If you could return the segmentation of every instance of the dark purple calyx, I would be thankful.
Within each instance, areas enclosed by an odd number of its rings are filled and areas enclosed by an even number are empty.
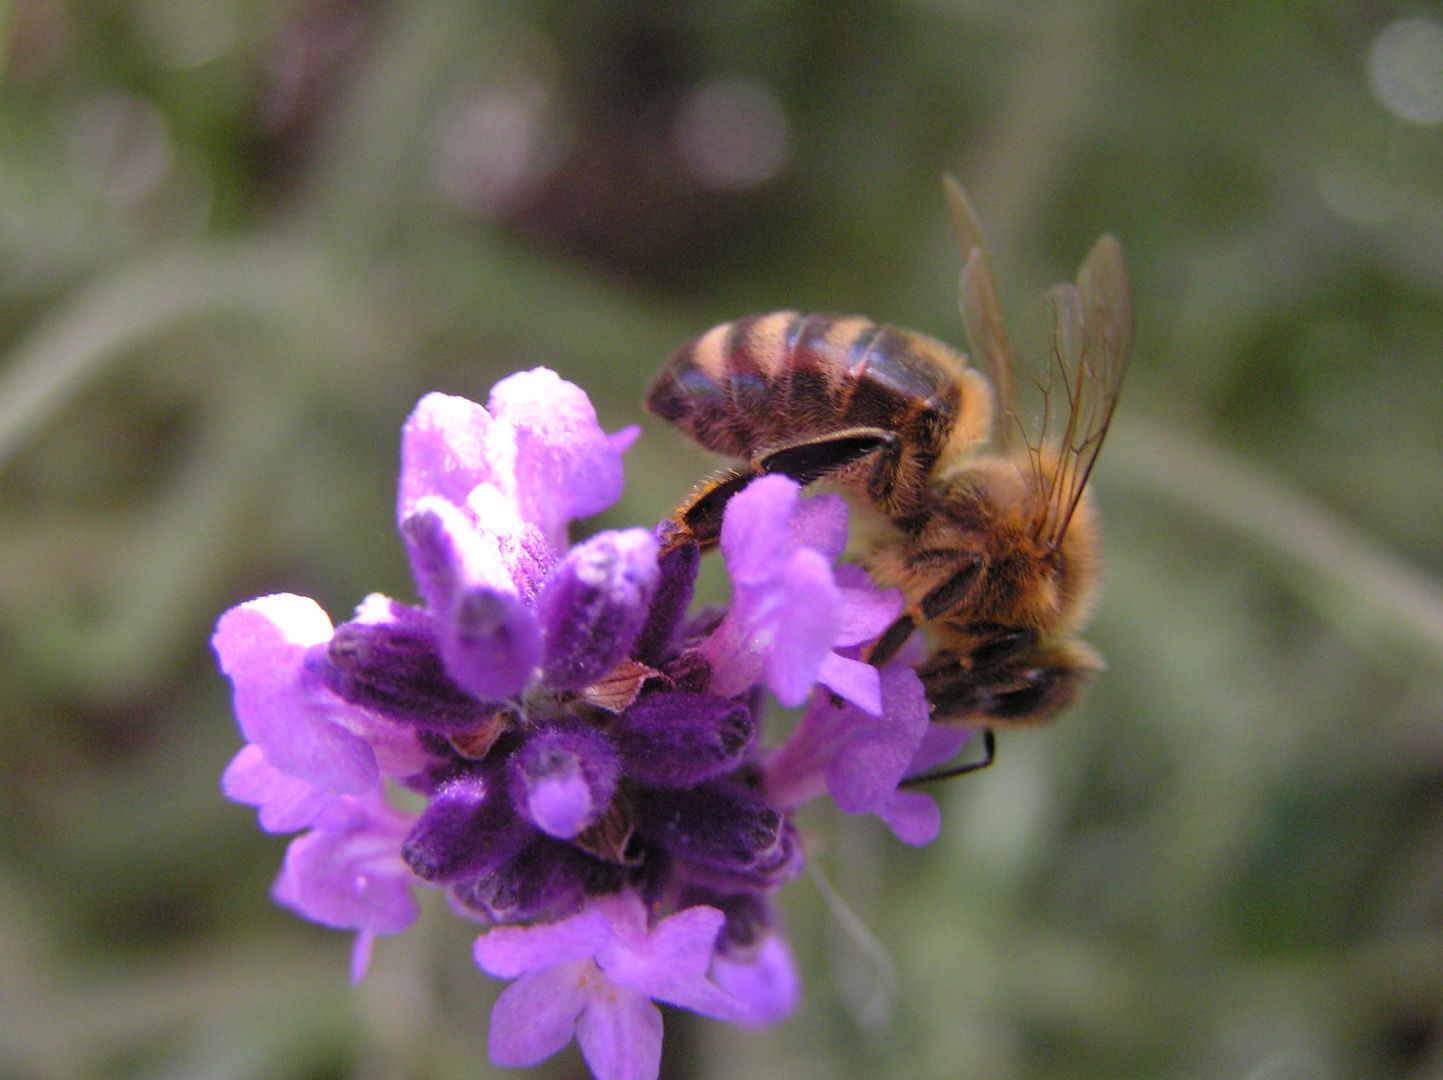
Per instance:
[[[586,897],[619,891],[625,880],[624,869],[593,858],[572,845],[533,832],[533,841],[496,869],[452,886],[452,895],[458,903],[502,923],[539,919],[552,920],[572,914],[580,908]]]
[[[304,665],[345,701],[379,713],[395,721],[438,732],[449,733],[474,729],[495,712],[495,708],[467,693],[450,678],[441,659],[431,622],[422,612],[393,603],[392,610],[403,615],[391,622],[352,621],[341,625],[327,644],[310,649]]]
[[[752,744],[755,730],[749,711],[742,703],[710,694],[662,692],[642,696],[622,714],[611,730],[627,774],[645,786],[668,788],[691,787],[731,771],[739,764]]]
[[[764,894],[760,891],[720,892],[716,890],[693,885],[680,890],[678,908],[700,905],[713,906],[724,913],[726,921],[717,940],[717,950],[727,956],[743,956],[749,953],[775,925],[775,916]]]
[[[492,782],[498,774],[494,769],[489,777],[470,772],[441,784],[402,846],[402,855],[414,873],[425,880],[441,884],[488,873],[505,863],[537,835],[534,828],[517,816],[508,796]]]
[[[658,577],[656,540],[642,529],[603,533],[574,548],[552,572],[538,599],[538,613],[544,630],[543,679],[548,685],[565,690],[579,690],[597,681],[630,653],[647,620]]]
[[[700,548],[695,542],[686,542],[663,552],[658,562],[658,582],[645,625],[639,635],[633,652],[637,659],[652,666],[659,666],[674,655],[677,629],[691,602],[700,563]],[[657,528],[655,536],[664,549],[678,527],[673,521],[664,521]]]
[[[784,838],[785,816],[770,806],[757,793],[730,780],[717,780],[686,789],[643,789],[636,794],[637,828],[645,839],[670,850],[674,855],[705,867],[731,872],[763,873],[787,859],[788,853]]]

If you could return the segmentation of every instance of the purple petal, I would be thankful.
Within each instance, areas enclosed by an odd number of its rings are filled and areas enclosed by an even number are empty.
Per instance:
[[[935,800],[930,796],[916,792],[894,791],[876,809],[876,814],[885,821],[899,839],[910,845],[921,846],[930,843],[938,835],[941,825],[941,812]]]
[[[826,771],[851,732],[847,722],[854,708],[835,708],[827,696],[819,695],[814,698],[783,745],[769,754],[765,763],[765,792],[768,802],[784,810],[792,810],[826,791]]]
[[[648,530],[606,531],[573,548],[553,573],[539,597],[538,612],[546,636],[542,665],[545,682],[562,689],[577,690],[594,683],[629,654],[648,617],[648,612],[658,579],[657,542]]]
[[[597,962],[610,982],[657,1000],[720,1019],[736,1019],[745,1013],[745,1007],[705,977],[712,965],[717,937],[726,919],[722,912],[710,906],[693,906],[661,920],[648,936],[640,938],[617,936],[598,954]]]
[[[607,437],[613,449],[619,454],[625,454],[641,435],[642,431],[641,426],[633,424],[608,435]]]
[[[790,518],[799,498],[800,485],[784,476],[773,475],[759,478],[733,497],[727,505],[720,538],[720,544],[729,576],[737,586],[757,585],[765,582],[779,572],[789,550]]]
[[[504,1067],[525,1067],[537,1064],[564,1048],[574,1035],[577,1020],[592,994],[588,970],[595,973],[595,966],[587,958],[525,974],[501,993],[493,1007],[488,1042],[489,1055],[493,1064]]]
[[[831,649],[840,622],[841,597],[833,581],[830,563],[824,555],[810,549],[801,549],[793,554],[785,563],[783,585],[777,594],[781,607],[777,617],[774,641],[766,661],[768,682],[777,698],[783,705],[794,707],[802,704],[815,682],[818,670]]]
[[[881,684],[877,669],[860,661],[845,658],[833,652],[825,657],[818,672],[817,681],[871,715],[877,716],[882,713]]]
[[[835,567],[834,575],[843,597],[843,609],[841,625],[834,643],[837,648],[858,645],[876,638],[893,623],[904,607],[904,598],[899,590],[878,590],[864,570],[849,563]]]
[[[583,1055],[596,1080],[657,1080],[660,1066],[663,1024],[660,1012],[646,997],[622,988],[614,988],[610,996],[593,996],[576,1025],[576,1036]]]
[[[267,761],[276,769],[338,793],[360,794],[375,787],[380,779],[374,753],[368,743],[341,724],[356,712],[335,697],[302,665],[307,648],[332,636],[330,620],[313,600],[289,594],[276,594],[245,603],[222,614],[212,641],[223,670],[234,682],[234,705],[240,727],[248,740],[261,746]]]
[[[927,731],[908,768],[908,776],[928,771],[954,758],[964,745],[978,733],[980,729],[972,726],[958,725],[930,724]]]
[[[542,367],[510,376],[493,386],[488,403],[491,415],[511,429],[510,446],[492,445],[493,460],[510,452],[513,472],[510,485],[499,485],[515,502],[525,520],[538,526],[554,548],[565,549],[565,527],[570,520],[599,513],[620,498],[623,482],[621,455],[613,441],[599,428],[593,408],[583,390]]]
[[[259,824],[264,831],[274,833],[292,832],[307,826],[339,796],[331,792],[273,768],[266,760],[259,745],[252,743],[244,747],[234,758],[223,774],[222,789],[229,799],[259,808]]]
[[[928,727],[929,709],[920,680],[909,667],[894,661],[881,668],[884,717],[871,718],[854,708],[848,710],[851,731],[828,771],[828,787],[839,808],[850,813],[875,812],[896,788],[903,777]]]
[[[339,928],[370,930],[379,933],[397,933],[414,922],[418,910],[410,891],[412,876],[400,856],[400,844],[412,824],[410,817],[388,807],[379,794],[365,798],[343,797],[318,820],[316,828],[290,842],[281,874],[273,888],[273,898],[313,921]]]
[[[421,399],[402,429],[401,468],[397,513],[399,522],[408,517],[422,498],[437,496],[457,506],[465,505],[472,490],[479,484],[494,478],[486,448],[492,421],[484,408],[464,398],[431,392]]]
[[[819,551],[831,562],[836,560],[845,550],[848,540],[848,513],[845,501],[834,493],[798,499],[792,513],[788,528],[788,546],[791,551],[804,546]]]
[[[370,930],[362,930],[357,933],[352,949],[350,965],[350,980],[352,986],[357,986],[362,982],[371,962],[375,937],[375,932]]]
[[[592,959],[610,940],[612,929],[605,913],[593,905],[576,915],[550,924],[498,927],[478,937],[473,950],[476,962],[486,972],[499,978],[511,978],[568,963]]]
[[[742,694],[756,684],[764,673],[766,654],[773,640],[772,628],[759,623],[757,605],[749,604],[747,594],[740,592],[720,624],[702,643],[698,652],[708,663],[711,673],[709,689],[716,695],[729,698]]]
[[[578,772],[559,776],[551,776],[539,781],[530,788],[527,807],[531,820],[544,832],[558,839],[569,840],[589,826],[604,808],[593,801],[590,784]]]
[[[786,942],[777,935],[769,935],[755,954],[743,959],[717,954],[711,972],[712,980],[723,990],[743,1003],[747,1012],[740,1022],[751,1025],[766,1025],[786,1017],[795,1009],[800,999],[800,977]]]

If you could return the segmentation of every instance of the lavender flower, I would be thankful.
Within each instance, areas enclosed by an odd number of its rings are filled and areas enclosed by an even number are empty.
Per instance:
[[[804,853],[790,812],[826,789],[845,811],[878,813],[913,844],[936,835],[936,804],[897,788],[905,775],[947,748],[949,736],[930,735],[926,700],[905,652],[878,670],[859,654],[901,611],[900,595],[878,590],[859,568],[833,565],[847,543],[846,505],[832,495],[808,499],[785,477],[761,477],[729,503],[720,542],[735,594],[724,615],[686,620],[700,555],[672,526],[603,532],[569,548],[569,521],[605,510],[622,492],[622,456],[636,429],[607,436],[581,390],[540,368],[499,382],[486,406],[434,393],[422,399],[403,428],[397,517],[422,606],[371,595],[338,627],[310,599],[284,594],[252,600],[222,615],[213,639],[247,743],[224,773],[225,794],[257,808],[263,830],[302,833],[292,841],[272,895],[310,920],[358,931],[352,977],[363,976],[374,935],[400,932],[416,917],[415,886],[443,888],[455,909],[493,927],[476,942],[476,961],[490,974],[517,980],[496,1003],[489,1046],[497,1064],[534,1064],[576,1038],[597,1077],[653,1080],[660,1060],[660,1001],[742,1024],[771,1023],[796,1006],[799,982],[772,898],[801,868]],[[758,747],[765,686],[785,705],[812,704],[784,746],[767,755]],[[393,787],[421,796],[421,810],[405,814],[387,801]]]
[[[489,1043],[492,1060],[498,1065],[533,1066],[563,1048],[575,1036],[597,1080],[640,1080],[658,1076],[663,1022],[654,999],[720,1019],[745,1020],[749,1016],[746,1004],[707,979],[715,941],[726,916],[715,908],[693,905],[650,926],[645,903],[629,891],[596,900],[582,913],[549,925],[499,928],[481,936],[475,944],[476,963],[493,976],[518,979],[497,1000],[493,1012]]]

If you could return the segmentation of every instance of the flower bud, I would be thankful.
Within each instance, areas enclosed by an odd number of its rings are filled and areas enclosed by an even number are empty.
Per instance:
[[[710,694],[663,692],[643,696],[622,714],[612,733],[628,774],[644,785],[668,788],[691,787],[735,769],[751,745],[755,731],[749,710],[742,703]]]
[[[508,770],[511,799],[517,811],[550,836],[569,841],[599,818],[612,800],[621,770],[615,749],[601,733],[581,723],[549,726],[536,733],[511,757]]]
[[[538,600],[538,611],[546,636],[542,660],[543,678],[549,685],[575,691],[595,682],[630,653],[647,619],[658,576],[656,540],[645,530],[634,529],[621,532],[605,532],[574,548],[553,571]]]

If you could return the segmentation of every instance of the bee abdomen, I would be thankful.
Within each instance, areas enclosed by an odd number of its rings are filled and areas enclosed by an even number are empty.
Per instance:
[[[859,317],[784,311],[723,323],[681,349],[661,371],[648,394],[647,407],[713,451],[739,457],[803,437],[859,427],[875,427],[903,435],[919,465],[929,468],[946,442],[960,408],[962,360],[942,343]]]

